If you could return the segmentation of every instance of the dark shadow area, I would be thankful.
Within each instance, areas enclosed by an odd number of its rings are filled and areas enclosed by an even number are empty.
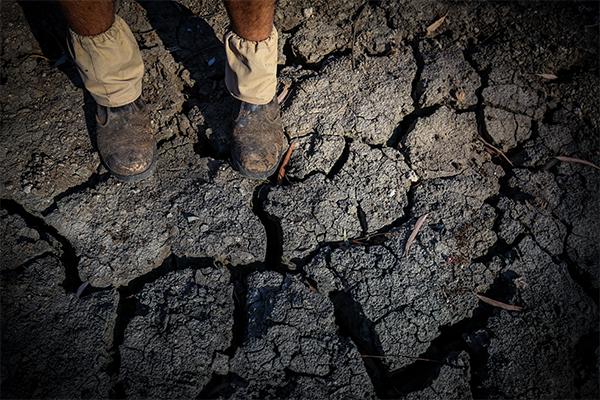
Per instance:
[[[487,369],[486,364],[488,359],[487,346],[492,335],[486,330],[487,320],[498,311],[491,306],[480,302],[479,306],[473,310],[472,317],[464,319],[452,325],[447,325],[439,327],[439,336],[432,341],[428,349],[417,357],[432,361],[417,361],[387,376],[384,381],[386,389],[380,398],[393,398],[424,389],[438,377],[441,367],[445,361],[452,353],[465,351],[470,355],[471,387],[473,398],[487,398],[487,392],[483,389],[481,384],[487,376]],[[486,295],[495,298],[508,299],[514,294],[515,290],[509,279],[501,276],[494,281]]]
[[[264,271],[264,266],[259,263],[235,266],[225,265],[211,258],[182,258],[171,254],[160,266],[148,273],[133,280],[127,285],[118,289],[120,296],[119,310],[112,351],[114,356],[109,373],[118,376],[121,364],[121,357],[119,348],[124,342],[124,334],[127,327],[133,318],[147,313],[147,307],[140,302],[137,296],[147,283],[151,283],[172,272],[187,269],[198,270],[204,268],[227,268],[230,273],[230,282],[233,286],[234,313],[233,334],[230,346],[223,353],[232,358],[237,348],[243,344],[247,321],[245,309],[246,289],[246,277],[251,273],[257,271]],[[228,378],[213,374],[213,378],[202,390],[200,398],[207,398],[212,391],[218,391],[222,386],[223,381],[228,381]],[[126,398],[124,384],[119,378],[112,388],[112,398],[122,399]]]
[[[225,53],[223,45],[205,19],[194,15],[192,11],[179,3],[167,1],[138,1],[146,12],[154,33],[160,38],[166,49],[170,51],[174,59],[189,71],[191,80],[196,81],[192,87],[187,86],[183,89],[188,98],[183,105],[183,112],[188,115],[190,121],[198,136],[198,142],[195,146],[195,150],[199,155],[222,159],[229,158],[229,145],[224,139],[228,138],[229,130],[231,126],[233,101],[224,85]],[[134,32],[142,49],[144,48],[144,41],[140,39],[144,33]]]
[[[282,268],[281,259],[283,251],[283,234],[280,224],[278,223],[264,210],[263,203],[266,199],[269,191],[270,185],[266,183],[261,185],[257,186],[253,195],[252,204],[252,209],[255,215],[258,217],[265,228],[267,242],[266,247],[265,265],[268,270],[278,271],[284,274],[287,272]]]
[[[55,228],[47,224],[41,219],[29,213],[19,204],[12,200],[6,200],[2,199],[2,206],[10,214],[15,214],[23,218],[29,227],[37,230],[40,234],[40,239],[50,242],[50,236],[59,242],[63,253],[60,260],[65,268],[65,281],[61,284],[68,293],[76,293],[78,289],[83,283],[79,276],[77,267],[79,262],[79,258],[74,249],[67,239],[60,235]],[[81,295],[86,295],[94,291],[99,290],[89,287]],[[5,271],[8,273],[14,272],[12,271]]]
[[[96,104],[90,93],[85,90],[80,76],[75,65],[70,56],[67,46],[68,24],[62,13],[53,1],[37,1],[17,0],[17,2],[22,9],[31,30],[42,51],[42,54],[51,61],[53,65],[56,63],[56,68],[65,74],[77,88],[81,88],[84,92],[84,103],[82,110],[85,118],[89,136],[93,147],[97,151],[96,138]]]
[[[194,87],[185,87],[184,92],[188,98],[182,107],[185,114],[197,106],[201,112],[203,120],[194,124],[198,135],[199,143],[194,147],[200,155],[223,159],[228,157],[229,152],[226,144],[215,147],[215,140],[209,140],[213,135],[226,138],[231,124],[232,99],[224,85],[225,53],[221,42],[203,18],[195,16],[190,10],[176,2],[166,1],[140,1],[139,3],[144,9],[153,28],[152,32],[137,32],[132,29],[141,50],[149,49],[143,35],[157,34],[168,51],[190,72],[190,76],[195,82]],[[75,86],[84,90],[84,103],[83,110],[92,146],[97,150],[96,139],[96,103],[90,94],[85,90],[80,76],[69,54],[67,46],[68,24],[61,11],[52,1],[29,1],[21,0],[17,2],[22,8],[33,35],[41,47],[43,56],[49,59],[52,65],[63,57],[62,62],[55,66],[66,75]],[[119,13],[119,2],[114,7]],[[145,65],[146,71],[154,65]]]

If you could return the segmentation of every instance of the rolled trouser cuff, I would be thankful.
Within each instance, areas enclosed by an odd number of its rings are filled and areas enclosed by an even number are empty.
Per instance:
[[[106,107],[118,107],[134,102],[142,93],[142,80],[144,68],[138,45],[130,29],[122,18],[115,16],[115,20],[112,26],[106,31],[100,34],[91,36],[81,36],[70,29],[69,49],[76,64],[85,86],[97,103]]]
[[[278,37],[277,31],[274,26],[268,38],[262,41],[250,41],[242,38],[230,30],[224,37],[226,56],[225,83],[227,88],[233,97],[248,103],[261,105],[268,104],[275,96],[277,81],[277,59],[278,51],[277,47]]]

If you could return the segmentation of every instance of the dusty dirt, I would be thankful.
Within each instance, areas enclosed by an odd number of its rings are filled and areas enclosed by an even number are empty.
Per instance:
[[[285,182],[245,180],[228,161],[232,101],[223,84],[224,56],[221,40],[229,22],[221,2],[120,0],[116,7],[138,39],[145,64],[144,88],[160,153],[156,174],[139,184],[119,183],[108,174],[95,150],[94,106],[64,48],[66,22],[51,2],[2,1],[0,217],[2,292],[2,347],[1,394],[3,398],[407,398],[599,398],[598,298],[599,294],[600,171],[592,166],[557,160],[557,156],[574,157],[600,166],[599,7],[597,2],[314,1],[279,0],[274,22],[279,30],[279,92],[287,85],[290,92],[281,105],[287,143],[296,142]],[[406,245],[419,217],[428,216],[408,251]],[[505,309],[484,303],[477,294],[521,309]],[[426,29],[446,14],[444,22],[429,35]],[[506,153],[506,159],[478,138]]]

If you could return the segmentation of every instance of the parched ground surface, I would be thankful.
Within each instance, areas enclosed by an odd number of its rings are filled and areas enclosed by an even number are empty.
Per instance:
[[[599,398],[598,295],[599,287],[600,171],[592,166],[555,159],[567,156],[600,165],[599,10],[597,2],[313,1],[279,0],[274,22],[279,30],[279,91],[289,88],[281,107],[287,142],[295,144],[284,183],[245,180],[228,162],[231,100],[223,85],[224,55],[221,39],[229,22],[221,2],[119,0],[116,11],[127,21],[139,43],[145,63],[144,90],[159,148],[157,173],[140,184],[119,183],[106,172],[94,147],[94,106],[64,48],[66,23],[51,2],[1,2],[2,76],[0,159],[1,310],[1,398],[325,398],[338,399]],[[514,307],[506,309],[483,303],[478,294]],[[425,221],[408,249],[418,219],[426,215]],[[446,14],[446,19],[430,34],[426,29]]]

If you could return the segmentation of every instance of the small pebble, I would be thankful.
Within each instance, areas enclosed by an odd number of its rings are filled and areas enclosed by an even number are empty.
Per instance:
[[[303,12],[304,18],[309,18],[311,17],[313,13],[313,9],[312,7],[308,7],[308,8],[303,9]]]

